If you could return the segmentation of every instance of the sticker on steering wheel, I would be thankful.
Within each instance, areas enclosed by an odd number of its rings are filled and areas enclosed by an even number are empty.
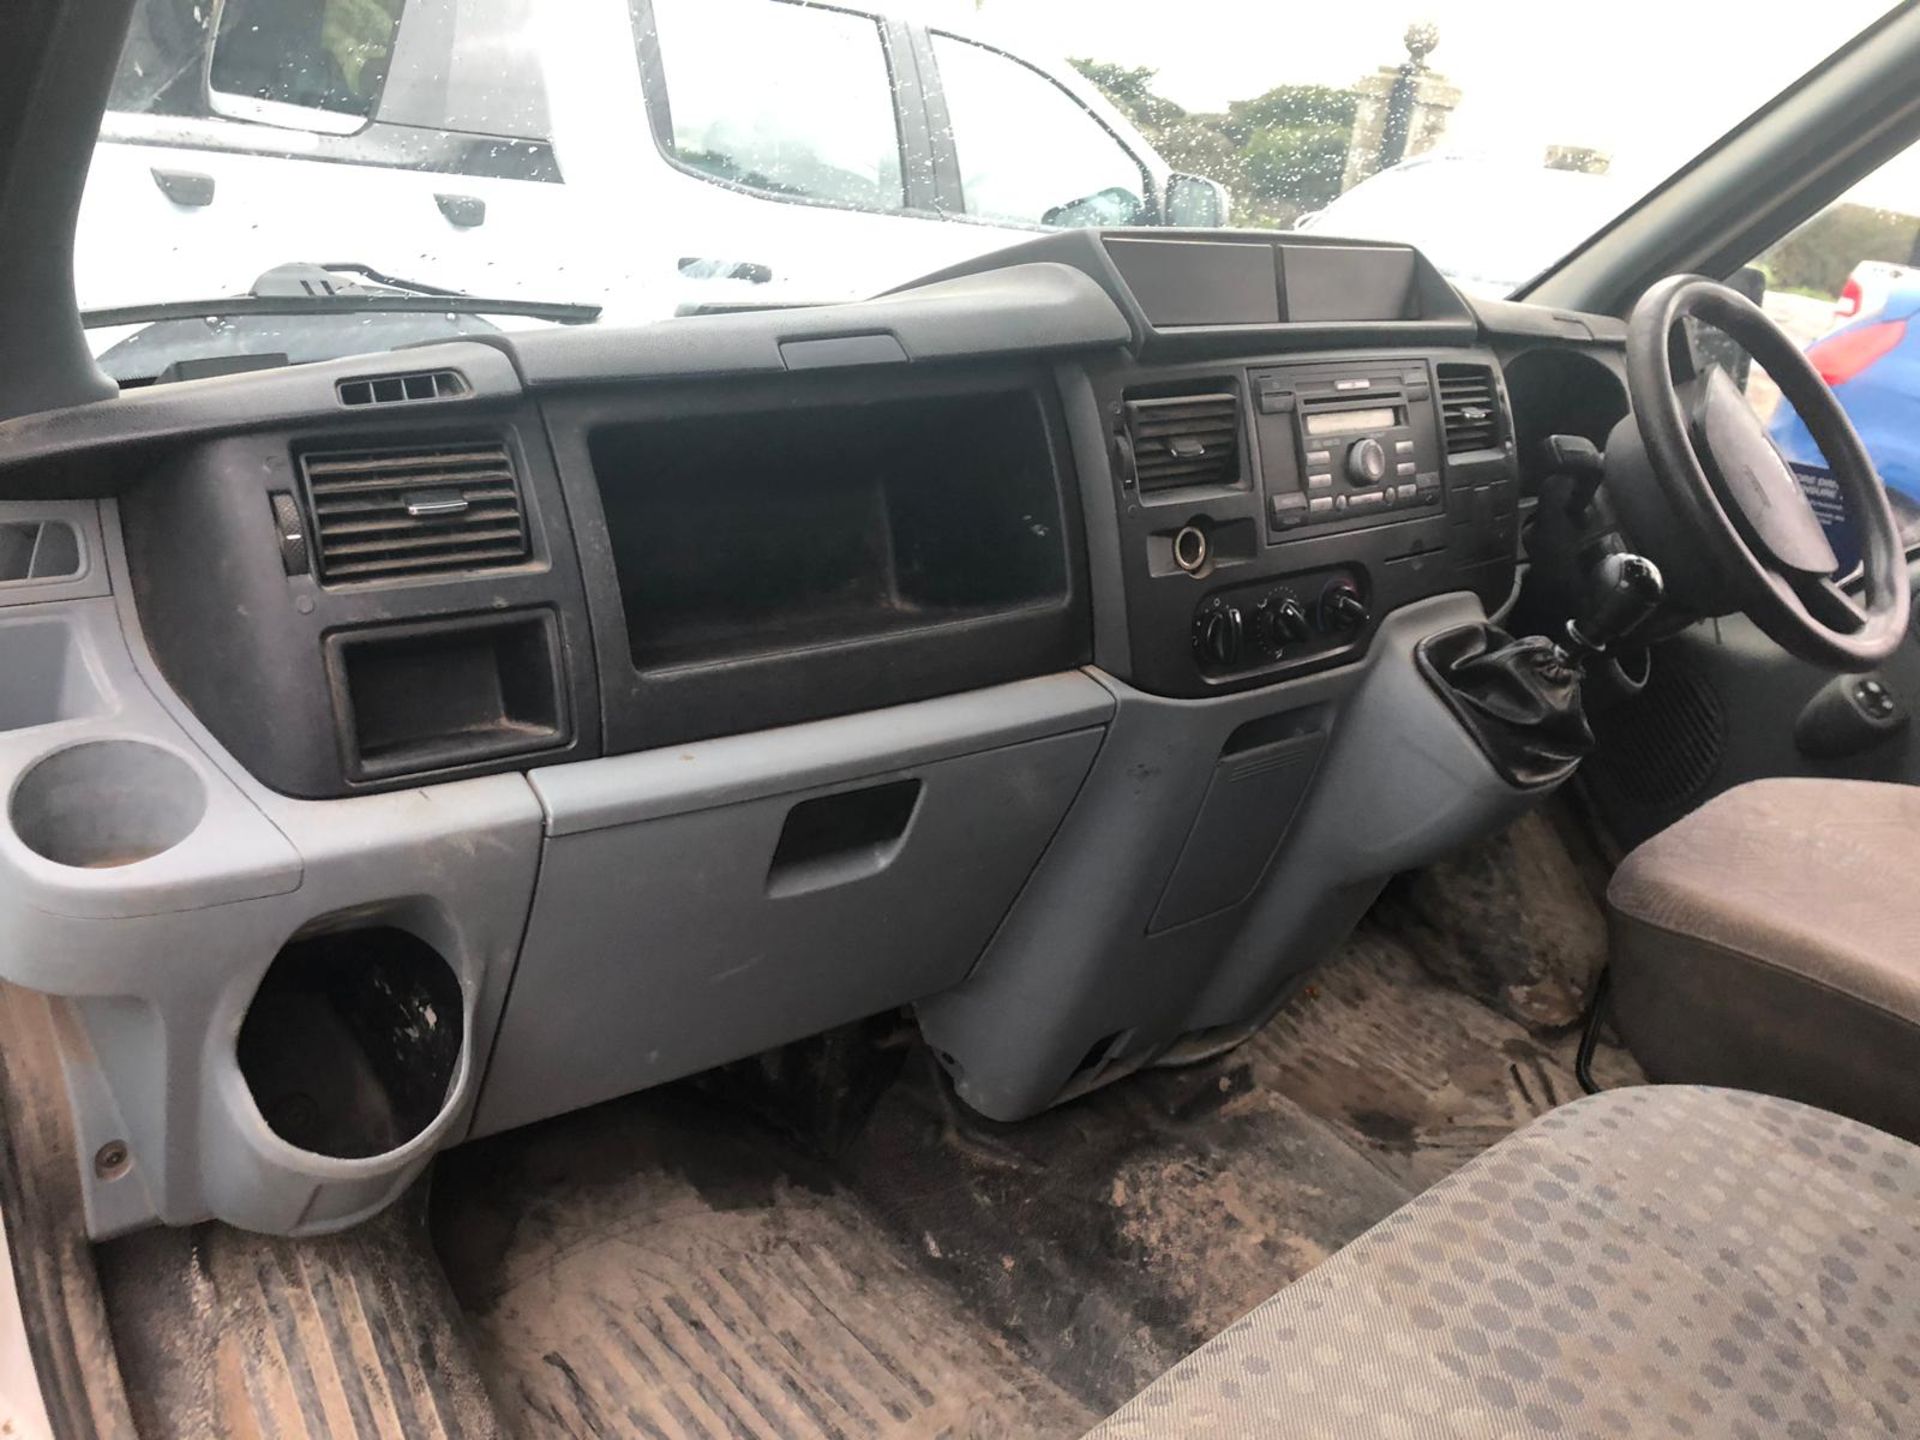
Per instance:
[[[1825,467],[1792,460],[1790,467],[1810,505],[1819,519],[1839,564],[1838,575],[1849,576],[1861,565],[1862,551],[1854,520],[1845,497],[1831,471]]]

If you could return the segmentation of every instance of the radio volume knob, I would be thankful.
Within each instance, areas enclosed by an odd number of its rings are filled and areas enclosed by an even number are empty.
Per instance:
[[[1353,483],[1366,486],[1378,485],[1384,481],[1388,473],[1389,463],[1386,450],[1378,439],[1368,437],[1355,442],[1348,451],[1346,462],[1347,473]]]

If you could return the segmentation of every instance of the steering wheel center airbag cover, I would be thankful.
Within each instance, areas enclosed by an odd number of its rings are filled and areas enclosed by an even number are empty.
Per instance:
[[[1707,372],[1694,420],[1695,443],[1710,478],[1716,481],[1734,522],[1747,532],[1746,538],[1782,567],[1810,576],[1833,574],[1839,564],[1819,520],[1792,473],[1765,432],[1753,410],[1726,372],[1717,366]]]

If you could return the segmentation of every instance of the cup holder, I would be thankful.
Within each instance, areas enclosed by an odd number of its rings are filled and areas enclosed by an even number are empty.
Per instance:
[[[9,819],[21,842],[39,856],[62,866],[93,869],[127,866],[156,857],[183,841],[198,825],[208,804],[204,783],[191,765],[170,751],[138,740],[103,740],[84,743],[51,753],[35,763],[16,784],[9,807]]]
[[[464,1047],[464,998],[456,974],[434,948],[406,931],[382,926],[304,938],[288,944],[268,968],[243,1019],[237,1047],[238,1066],[262,1117],[279,1138],[306,1152],[339,1159],[365,1159],[399,1149],[431,1127],[448,1103]]]

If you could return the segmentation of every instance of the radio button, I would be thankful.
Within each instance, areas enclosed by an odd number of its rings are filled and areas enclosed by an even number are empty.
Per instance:
[[[1308,506],[1309,513],[1316,515],[1328,513],[1334,509],[1334,496],[1314,496],[1309,499]]]
[[[1333,481],[1332,473],[1321,473],[1317,474],[1308,474],[1306,485],[1309,490],[1318,490],[1331,488]]]
[[[1401,501],[1406,501],[1415,498],[1419,487],[1413,482],[1400,483],[1396,488],[1397,498]]]
[[[1348,497],[1350,509],[1368,509],[1385,504],[1385,495],[1379,491],[1368,491],[1353,494]]]
[[[1348,451],[1346,468],[1349,477],[1355,484],[1378,485],[1388,474],[1388,461],[1385,449],[1376,438],[1368,437],[1355,442]]]
[[[1330,467],[1332,462],[1331,452],[1324,449],[1306,451],[1305,458],[1306,464],[1311,468]]]
[[[1306,496],[1295,493],[1270,496],[1270,519],[1274,528],[1293,528],[1305,523],[1309,511]]]
[[[1411,460],[1400,461],[1396,466],[1396,473],[1401,476],[1413,476],[1417,469],[1417,463]]]
[[[1414,450],[1414,442],[1410,439],[1403,438],[1395,441],[1395,452],[1402,455],[1411,455]]]

